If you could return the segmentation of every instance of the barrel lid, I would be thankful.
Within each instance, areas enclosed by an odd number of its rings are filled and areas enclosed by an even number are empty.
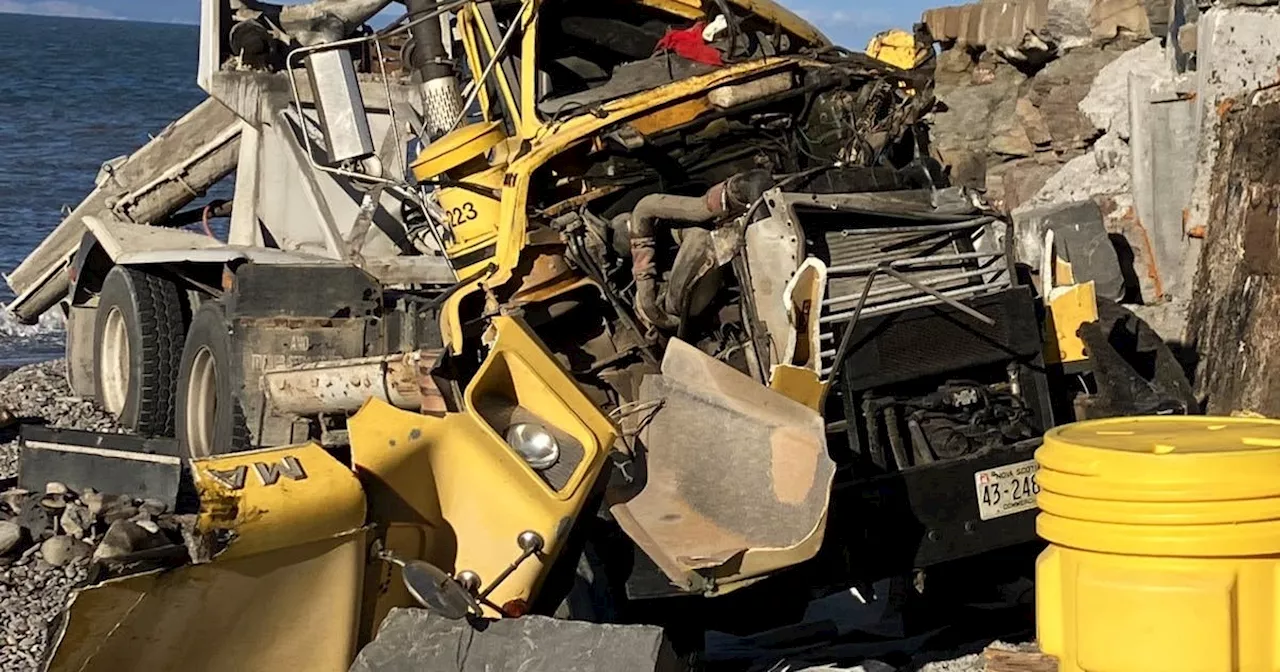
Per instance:
[[[1280,497],[1280,420],[1201,416],[1152,416],[1116,418],[1081,422],[1056,428],[1047,433],[1037,456],[1041,470],[1038,476],[1040,488],[1060,496],[1124,502],[1211,502]]]
[[[1255,556],[1280,554],[1280,420],[1199,416],[1121,417],[1082,422],[1050,430],[1037,453],[1040,515],[1036,525],[1041,536],[1055,544],[1113,553],[1191,557]]]

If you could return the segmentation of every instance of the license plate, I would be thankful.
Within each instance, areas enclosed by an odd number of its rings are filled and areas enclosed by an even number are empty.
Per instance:
[[[1038,464],[1034,459],[1016,463],[974,473],[978,506],[981,520],[989,520],[1036,508],[1036,496],[1040,489],[1036,479]]]

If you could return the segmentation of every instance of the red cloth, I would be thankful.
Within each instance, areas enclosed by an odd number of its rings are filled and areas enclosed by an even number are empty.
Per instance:
[[[715,66],[723,65],[722,55],[716,48],[704,41],[702,34],[705,27],[705,22],[699,21],[689,28],[681,30],[668,30],[664,37],[657,43],[656,52],[667,50],[672,51],[689,60]]]

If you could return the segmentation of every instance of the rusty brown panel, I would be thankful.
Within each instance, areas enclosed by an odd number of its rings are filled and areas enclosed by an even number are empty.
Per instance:
[[[1250,195],[1245,203],[1243,241],[1245,271],[1251,275],[1273,276],[1280,272],[1280,229],[1278,218],[1276,185],[1253,185],[1245,188]]]

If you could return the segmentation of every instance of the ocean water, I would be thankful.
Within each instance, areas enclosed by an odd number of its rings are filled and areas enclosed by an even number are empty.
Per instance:
[[[101,163],[133,151],[206,97],[197,87],[198,31],[197,27],[110,21],[40,17],[0,13],[0,272],[9,273],[59,223],[63,206],[75,206],[91,189]],[[58,357],[62,350],[61,319],[50,313],[36,326],[19,325],[6,311],[0,311],[0,366]],[[6,283],[0,283],[0,304],[14,297]]]

